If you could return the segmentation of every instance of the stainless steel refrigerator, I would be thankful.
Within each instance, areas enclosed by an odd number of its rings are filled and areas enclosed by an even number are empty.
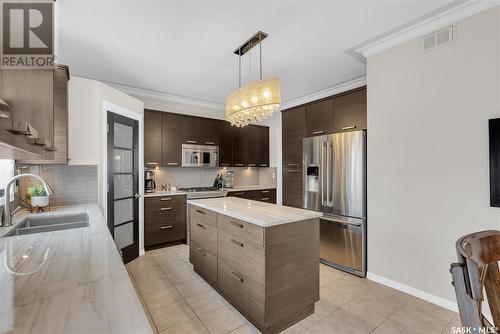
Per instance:
[[[303,139],[304,169],[304,208],[324,212],[320,224],[320,261],[326,264],[362,277],[366,277],[366,152],[366,131],[353,131],[343,133],[305,138]]]

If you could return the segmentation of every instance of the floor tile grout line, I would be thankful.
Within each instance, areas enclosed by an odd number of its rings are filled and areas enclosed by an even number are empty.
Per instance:
[[[397,309],[393,312],[385,319],[371,331],[369,332],[371,333],[373,332],[384,323],[388,320],[395,314],[401,310],[403,308],[410,302],[413,297],[411,296],[407,301],[402,304],[400,308]]]
[[[134,280],[134,287],[136,287],[136,292],[138,292],[143,302],[144,303],[140,303],[146,308],[146,312],[148,313],[151,320],[156,330],[156,334],[160,332],[152,316],[149,308],[144,298],[143,294],[140,289],[139,285],[138,285],[133,273],[131,271],[131,275],[133,282]]]

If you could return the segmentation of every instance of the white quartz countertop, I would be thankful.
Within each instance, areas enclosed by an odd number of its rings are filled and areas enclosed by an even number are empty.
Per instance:
[[[268,227],[310,219],[321,217],[323,213],[273,204],[233,197],[216,198],[189,200],[187,204],[196,206],[247,222],[264,227]]]
[[[0,238],[0,333],[152,333],[151,327],[100,210],[96,204],[57,208],[52,211],[56,214],[65,212],[78,213],[86,212],[89,216],[90,226],[68,230]],[[24,216],[15,215],[17,223]]]
[[[252,185],[254,186],[239,186],[231,188],[223,188],[229,192],[242,191],[260,190],[271,189],[276,189],[276,186],[257,185]]]
[[[187,195],[187,192],[181,191],[156,191],[153,193],[146,193],[145,192],[144,197],[149,197],[166,196],[170,196],[183,195]]]

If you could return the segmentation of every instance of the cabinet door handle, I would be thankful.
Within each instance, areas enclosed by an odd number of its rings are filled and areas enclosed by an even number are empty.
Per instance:
[[[244,244],[236,240],[231,238],[230,241],[235,244],[241,247],[244,247]]]
[[[156,162],[146,162],[147,165],[158,165],[158,163]]]
[[[207,256],[206,255],[205,251],[201,248],[197,248],[197,251],[203,254],[203,256]]]
[[[215,142],[210,141],[206,141],[205,144],[211,145],[215,145]]]
[[[172,166],[176,166],[179,164],[176,162],[167,162],[167,165]]]
[[[318,131],[313,131],[312,135],[313,134],[314,135],[318,134],[322,134],[325,132],[322,130],[316,130]]]
[[[244,227],[243,224],[233,221],[230,221],[231,224],[237,227],[242,229]]]
[[[198,223],[196,225],[204,229],[205,229],[207,228],[203,225]]]
[[[251,163],[247,165],[250,167],[254,167],[257,165],[255,163]]]
[[[172,207],[164,207],[159,209],[161,210],[159,211],[165,211],[172,210]]]
[[[160,199],[162,201],[169,201],[173,199],[170,197],[165,197]]]
[[[270,199],[271,198],[267,197],[265,198],[261,198],[262,201],[266,201]]]
[[[201,210],[196,210],[196,212],[201,213],[199,214],[205,215],[205,212]]]
[[[195,140],[188,140],[185,142],[189,143],[193,143],[193,144],[198,142]]]
[[[269,165],[265,164],[260,164],[261,167],[266,167]]]
[[[356,125],[350,125],[352,126],[347,126],[342,128],[342,130],[346,130],[355,129],[356,127]]]
[[[301,171],[299,170],[288,170],[289,173],[298,173]]]
[[[239,274],[233,271],[230,273],[237,278],[238,278],[238,280],[242,283],[244,282],[244,278]]]
[[[234,166],[242,167],[244,164],[237,163],[233,165],[236,165]]]
[[[263,190],[262,193],[268,193],[271,191],[267,190]]]
[[[286,165],[291,166],[299,166],[299,164],[293,163],[289,163]]]
[[[168,225],[166,226],[162,226],[161,225],[160,230],[171,229],[174,227],[172,225]]]
[[[220,163],[219,166],[228,166],[231,164],[227,163]]]

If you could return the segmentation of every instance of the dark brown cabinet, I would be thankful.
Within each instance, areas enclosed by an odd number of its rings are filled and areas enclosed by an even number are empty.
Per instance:
[[[149,110],[145,110],[144,115],[144,159],[146,166],[153,167],[158,166],[162,164],[162,123],[163,125],[162,116],[162,112],[155,111]]]
[[[338,133],[346,131],[352,131],[366,129],[367,127],[367,102],[366,89],[362,89],[351,93],[334,97],[333,101],[334,105],[334,113],[333,132]]]
[[[229,123],[225,122],[220,124],[219,131],[219,166],[226,167],[233,166],[233,139],[234,129]]]
[[[247,146],[245,145],[247,141],[246,135],[247,131],[243,128],[234,128],[233,133],[233,165],[231,166],[238,167],[245,167],[246,150]]]
[[[303,178],[302,169],[299,167],[295,168],[283,168],[283,205],[292,207],[303,208]]]
[[[182,143],[186,144],[209,145],[218,145],[219,143],[218,132],[219,122],[215,120],[203,118],[187,116],[183,116],[181,123]]]
[[[282,143],[283,165],[285,167],[292,167],[297,168],[301,166],[303,155],[303,145],[302,140],[305,136],[305,107],[301,107],[292,109],[282,113]]]
[[[227,197],[237,197],[247,199],[264,202],[276,204],[276,189],[261,189],[257,190],[235,191],[228,192]]]
[[[255,130],[257,134],[258,150],[258,155],[257,166],[262,167],[269,167],[269,128],[262,126],[257,126]]]
[[[147,197],[144,202],[144,247],[149,247],[168,243],[184,241],[186,238],[186,195],[177,195],[175,196],[169,196]]]
[[[314,136],[319,135],[330,134],[333,132],[334,116],[333,99],[329,99],[313,103],[306,106],[305,120],[306,130],[306,137]]]
[[[163,113],[162,122],[162,165],[171,167],[182,166],[181,155],[181,119],[178,115]]]

